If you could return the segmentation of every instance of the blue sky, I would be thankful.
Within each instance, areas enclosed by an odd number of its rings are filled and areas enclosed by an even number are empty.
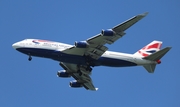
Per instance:
[[[0,64],[0,107],[30,107],[34,106],[39,107],[57,107],[61,106],[94,107],[142,107],[180,107],[180,73],[179,68],[180,59],[178,55],[180,52],[179,44],[180,24],[179,17],[180,19],[180,2],[177,0],[151,0],[147,1],[141,0],[110,0],[93,0],[89,1],[79,0],[77,1],[69,0],[0,0],[0,12],[1,16],[0,21],[0,33],[1,37],[0,41],[1,45]],[[56,72],[63,69],[58,64],[58,62],[48,59],[39,58],[33,57],[33,59],[30,63],[27,56],[15,51],[12,47],[12,43],[28,38],[33,38],[44,39],[72,44],[76,41],[85,40],[90,37],[100,33],[101,29],[108,29],[134,16],[144,12],[149,12],[148,16],[143,19],[135,25],[128,29],[125,36],[112,45],[109,45],[109,50],[114,51],[131,53],[135,52],[153,40],[159,40],[163,41],[163,47],[168,46],[173,46],[172,50],[162,59],[162,64],[158,65],[154,74],[150,74],[142,67],[117,68],[103,67],[94,67],[92,77],[95,86],[99,88],[97,92],[92,91],[88,91],[83,88],[75,89],[69,87],[69,81],[73,80],[73,78],[64,79],[56,77]]]

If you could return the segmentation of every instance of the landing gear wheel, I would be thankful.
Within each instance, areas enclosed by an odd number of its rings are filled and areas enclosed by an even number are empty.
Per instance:
[[[30,55],[28,59],[30,62],[32,59],[32,57]]]

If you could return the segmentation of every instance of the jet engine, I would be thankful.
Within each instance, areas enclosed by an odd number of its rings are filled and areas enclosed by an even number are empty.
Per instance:
[[[89,44],[85,41],[83,41],[77,42],[76,40],[75,45],[77,48],[87,48]]]
[[[102,36],[114,36],[115,34],[115,33],[112,29],[108,29],[106,30],[102,30],[101,32]]]
[[[69,85],[71,86],[69,87],[77,88],[82,87],[82,84],[77,82],[78,81],[71,81]]]
[[[58,77],[66,77],[64,78],[68,77],[72,77],[71,76],[70,74],[65,71],[67,70],[60,70],[62,71],[58,71],[57,74]]]

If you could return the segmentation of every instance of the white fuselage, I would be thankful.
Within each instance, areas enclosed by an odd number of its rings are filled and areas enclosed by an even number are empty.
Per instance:
[[[56,60],[60,62],[75,63],[85,63],[83,56],[79,56],[71,54],[64,54],[63,51],[67,49],[72,47],[72,45],[70,45],[62,43],[50,41],[43,40],[35,41],[38,39],[25,39],[12,45],[15,49],[25,54],[33,56],[43,57],[52,59]],[[105,66],[110,66],[119,67],[130,66],[143,65],[156,63],[158,62],[146,60],[138,56],[136,56],[133,54],[122,53],[118,52],[106,51],[99,59],[94,61],[94,66],[104,65]]]

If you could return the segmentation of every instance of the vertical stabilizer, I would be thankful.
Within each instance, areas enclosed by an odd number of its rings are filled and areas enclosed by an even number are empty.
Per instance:
[[[153,41],[141,49],[135,53],[134,54],[135,56],[144,57],[148,56],[160,50],[162,43],[161,41],[157,41],[155,40]]]

